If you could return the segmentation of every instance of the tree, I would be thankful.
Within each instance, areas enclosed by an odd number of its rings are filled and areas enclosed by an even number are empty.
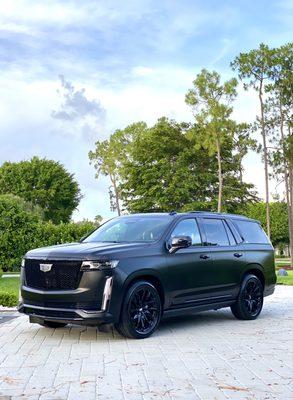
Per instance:
[[[268,158],[267,136],[265,119],[264,100],[264,96],[265,86],[269,80],[270,80],[273,68],[273,60],[274,50],[270,49],[267,45],[261,44],[258,49],[252,50],[247,53],[240,53],[231,64],[233,70],[237,70],[240,80],[245,81],[244,86],[245,90],[250,87],[257,91],[260,104],[260,127],[262,139],[263,155],[265,175],[265,189],[266,211],[266,228],[268,236],[270,237],[270,224],[269,181]]]
[[[73,212],[78,205],[81,197],[78,185],[74,178],[74,175],[67,172],[63,165],[55,161],[34,157],[29,161],[13,162],[5,162],[0,168],[0,194],[10,193],[16,195],[33,204],[42,208],[45,220],[50,220],[55,223],[64,222],[68,222]]]
[[[130,212],[144,212],[202,210],[217,210],[217,193],[218,189],[217,168],[217,160],[216,155],[210,156],[205,152],[203,147],[198,148],[195,144],[195,130],[200,129],[198,126],[185,123],[178,123],[163,117],[153,126],[148,128],[145,124],[141,126],[141,131],[137,130],[128,145],[127,156],[121,164],[120,173],[120,190],[124,206]],[[223,193],[225,200],[224,211],[236,211],[243,203],[257,200],[251,185],[239,182],[237,174],[238,169],[238,162],[232,154],[233,145],[231,139],[224,144],[222,153],[223,167],[223,176],[226,183]]]
[[[221,84],[220,80],[220,76],[216,71],[210,72],[203,69],[193,82],[193,88],[189,90],[186,96],[186,103],[191,106],[194,111],[196,122],[203,127],[198,133],[196,137],[196,146],[202,146],[207,149],[210,156],[216,153],[218,165],[218,212],[222,211],[223,183],[222,160],[222,146],[228,135],[233,136],[235,125],[229,118],[232,112],[230,104],[235,98],[237,94],[236,90],[237,80],[234,78]]]
[[[272,77],[272,82],[266,87],[269,94],[265,109],[267,113],[268,129],[271,135],[270,141],[272,146],[270,161],[274,175],[279,181],[284,183],[285,189],[285,197],[287,205],[291,262],[293,266],[293,188],[293,156],[290,150],[292,139],[292,134],[290,130],[292,125],[293,99],[293,74],[292,70],[293,60],[293,43],[289,43],[275,50]]]
[[[121,208],[120,204],[121,200],[121,196],[119,188],[120,178],[120,172],[121,164],[127,156],[127,147],[133,136],[138,131],[142,130],[147,126],[143,123],[137,123],[131,125],[124,130],[117,130],[111,135],[109,139],[101,141],[97,141],[95,144],[95,150],[89,152],[90,163],[93,163],[96,170],[96,178],[98,179],[100,175],[103,175],[109,177],[111,184],[109,187],[109,196],[111,208],[112,211],[117,210],[118,215],[121,216]]]
[[[95,222],[96,227],[98,227],[102,224],[103,218],[102,216],[98,214],[99,215],[96,215],[94,219],[94,224]]]

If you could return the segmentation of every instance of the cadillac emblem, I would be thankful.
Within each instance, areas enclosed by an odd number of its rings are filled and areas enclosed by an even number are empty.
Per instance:
[[[44,272],[49,272],[51,269],[53,265],[54,264],[40,264],[40,270]]]

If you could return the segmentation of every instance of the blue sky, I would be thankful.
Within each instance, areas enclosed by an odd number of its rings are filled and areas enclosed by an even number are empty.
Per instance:
[[[292,40],[293,1],[205,1],[189,0],[165,1],[139,0],[111,1],[1,0],[0,8],[0,164],[6,160],[16,161],[37,155],[61,161],[69,171],[74,173],[79,182],[84,196],[78,209],[74,215],[74,219],[93,218],[97,213],[107,217],[111,215],[108,202],[108,179],[95,180],[93,167],[88,164],[87,152],[93,148],[95,140],[105,138],[113,131],[139,119],[153,124],[159,116],[165,115],[180,120],[192,120],[192,115],[184,103],[184,96],[192,81],[201,68],[216,69],[226,78],[232,75],[228,63],[241,51],[246,51],[264,42],[272,46],[277,46]],[[77,94],[73,106],[76,115],[71,118],[53,118],[51,112],[61,110],[61,98],[57,91],[61,86],[60,74],[78,91],[84,88],[84,92]],[[234,115],[237,120],[252,120],[258,111],[258,105],[253,93],[245,93],[240,89]],[[250,154],[245,161],[246,179],[255,183],[262,195],[263,191],[262,167],[258,156]]]

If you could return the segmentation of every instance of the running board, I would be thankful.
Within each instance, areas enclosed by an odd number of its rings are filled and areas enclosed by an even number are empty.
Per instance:
[[[182,315],[209,310],[216,310],[220,308],[229,307],[235,302],[235,299],[233,300],[218,302],[207,304],[196,305],[187,307],[174,308],[165,310],[163,314],[163,317],[170,317]]]

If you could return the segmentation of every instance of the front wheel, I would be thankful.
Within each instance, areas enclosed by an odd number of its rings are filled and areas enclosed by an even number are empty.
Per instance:
[[[150,282],[144,281],[138,281],[131,285],[126,294],[123,304],[119,323],[116,325],[116,329],[125,337],[141,339],[149,337],[156,329],[161,319],[162,309],[161,300],[157,290]]]
[[[231,310],[233,314],[237,319],[246,320],[251,320],[256,319],[261,312],[263,304],[263,286],[261,282],[258,277],[252,274],[250,274],[245,276],[242,282],[241,288],[236,302],[231,306]]]

